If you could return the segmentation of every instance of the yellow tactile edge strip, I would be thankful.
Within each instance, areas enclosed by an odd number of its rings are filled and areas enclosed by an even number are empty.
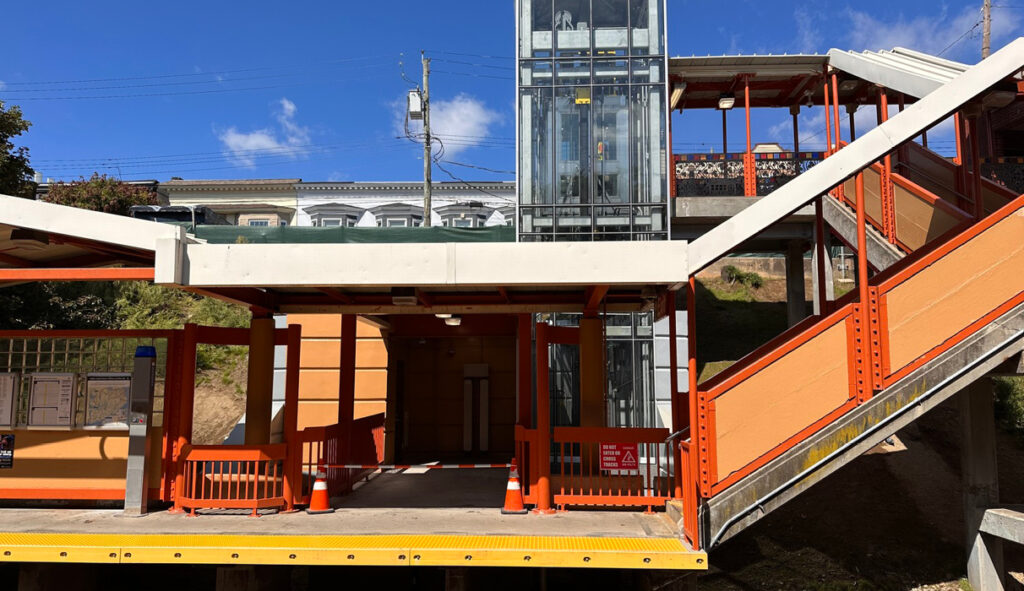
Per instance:
[[[689,550],[680,540],[668,538],[430,535],[225,535],[0,533],[0,562],[50,562],[140,564],[279,564],[389,566],[497,566],[707,570],[706,553]]]

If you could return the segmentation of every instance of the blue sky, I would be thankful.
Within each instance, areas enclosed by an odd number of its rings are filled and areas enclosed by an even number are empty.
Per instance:
[[[5,35],[5,59],[0,62],[0,101],[20,105],[33,127],[20,141],[31,149],[32,165],[46,177],[70,179],[97,171],[125,178],[301,178],[305,180],[421,180],[422,148],[394,136],[400,132],[403,97],[410,85],[401,78],[400,60],[409,79],[420,80],[419,51],[424,48],[434,60],[431,83],[436,131],[448,136],[446,159],[500,171],[514,169],[513,1],[345,2],[251,2],[241,11],[232,3],[182,1],[173,3],[50,1],[7,5]],[[668,0],[669,47],[672,55],[826,52],[830,47],[877,49],[902,45],[974,64],[980,55],[980,2],[964,4],[919,0],[810,3]],[[707,151],[703,142],[718,142],[721,120],[688,113],[673,120],[676,151]],[[1024,0],[994,0],[994,50],[1023,33]],[[754,117],[755,141],[788,141],[787,111],[759,111]],[[454,174],[466,179],[511,180],[511,175],[446,164]],[[821,115],[807,113],[805,147],[823,142],[813,125]],[[738,147],[743,140],[738,111],[729,142]],[[952,137],[940,130],[932,141],[941,148]],[[434,179],[448,180],[443,171],[435,170]]]

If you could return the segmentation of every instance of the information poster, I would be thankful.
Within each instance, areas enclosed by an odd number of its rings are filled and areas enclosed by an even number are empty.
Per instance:
[[[13,426],[19,381],[19,376],[15,373],[0,373],[0,427],[9,427]]]
[[[600,469],[608,471],[635,471],[639,469],[638,460],[639,456],[637,443],[602,443],[600,455]]]
[[[0,433],[0,469],[10,469],[13,467],[15,436],[13,433]]]
[[[86,378],[86,399],[85,428],[94,429],[127,429],[131,383],[131,375],[126,373],[116,374],[89,374]]]
[[[32,374],[29,416],[29,427],[72,427],[75,393],[75,374],[43,373]]]

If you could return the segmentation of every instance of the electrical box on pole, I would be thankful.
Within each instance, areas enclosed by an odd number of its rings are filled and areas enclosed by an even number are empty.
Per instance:
[[[410,120],[422,120],[424,117],[424,113],[422,96],[419,89],[409,90],[407,102],[408,108],[408,115]]]

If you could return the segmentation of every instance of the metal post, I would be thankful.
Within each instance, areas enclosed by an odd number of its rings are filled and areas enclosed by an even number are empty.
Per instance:
[[[846,108],[848,115],[850,131],[850,141],[852,142],[856,140],[855,114],[857,110],[857,104],[847,104]]]
[[[150,428],[152,421],[153,398],[155,386],[156,366],[156,348],[151,346],[140,346],[136,348],[133,371],[130,386],[129,445],[127,462],[124,513],[131,516],[142,516],[147,512],[148,502],[148,464],[150,445]]]
[[[553,513],[551,506],[550,471],[551,427],[550,420],[549,363],[548,359],[549,349],[548,324],[539,322],[536,326],[537,391],[537,448],[536,452],[537,484],[536,506],[534,513],[547,514]]]
[[[787,312],[788,325],[792,326],[798,323],[806,317],[806,300],[804,268],[803,244],[801,240],[790,240],[786,252],[786,278]]]
[[[989,57],[991,48],[991,7],[992,9],[991,0],[984,0],[983,5],[983,24],[982,47],[982,59],[985,59]]]
[[[981,220],[985,215],[985,211],[984,196],[982,187],[980,153],[979,130],[979,120],[977,116],[968,118],[967,123],[971,154],[972,191],[974,200],[974,212],[976,220]]]
[[[799,153],[800,149],[799,128],[799,120],[800,104],[790,106],[790,113],[792,117],[793,136],[794,154],[794,159],[798,167],[799,165]],[[799,173],[799,169],[795,172]]]
[[[728,153],[727,128],[727,115],[728,111],[724,109],[721,110],[722,116],[722,149],[723,155]]]
[[[298,424],[299,368],[301,353],[301,325],[289,325],[287,329],[286,354],[284,421],[283,435],[286,445],[286,456],[284,486],[284,493],[286,504],[285,511],[291,511],[294,507],[295,497],[301,494],[301,469],[302,443],[298,438]]]
[[[756,163],[752,149],[751,126],[751,122],[750,117],[751,113],[749,76],[744,76],[744,85],[745,89],[744,93],[746,126],[746,151],[744,161],[744,174],[745,196],[752,197],[757,196],[757,180]]]
[[[422,226],[427,228],[431,226],[432,168],[432,158],[430,116],[429,82],[430,70],[430,58],[426,58],[424,52],[421,52],[421,57],[423,72],[423,102],[424,148],[424,209]]]
[[[815,235],[814,266],[815,290],[814,313],[819,316],[825,316],[829,311],[829,302],[834,296],[834,289],[832,283],[831,264],[826,245],[823,215],[823,205],[822,198],[818,197],[815,201]]]
[[[894,209],[894,197],[891,178],[892,172],[892,158],[888,152],[883,159],[883,173],[880,179],[880,196],[882,200],[882,211],[883,223],[886,237],[891,244],[896,244],[896,237],[895,220],[893,215]],[[881,122],[885,123],[888,119],[888,101],[887,92],[884,87],[880,87],[879,101],[881,106]]]
[[[357,316],[353,314],[343,314],[341,318],[339,373],[339,388],[338,421],[341,439],[338,443],[339,447],[339,459],[345,463],[350,461],[350,446],[352,425],[354,420],[355,383],[357,339]]]
[[[532,410],[532,367],[531,342],[532,314],[519,314],[517,320],[517,396],[518,424],[528,429],[533,425]]]

